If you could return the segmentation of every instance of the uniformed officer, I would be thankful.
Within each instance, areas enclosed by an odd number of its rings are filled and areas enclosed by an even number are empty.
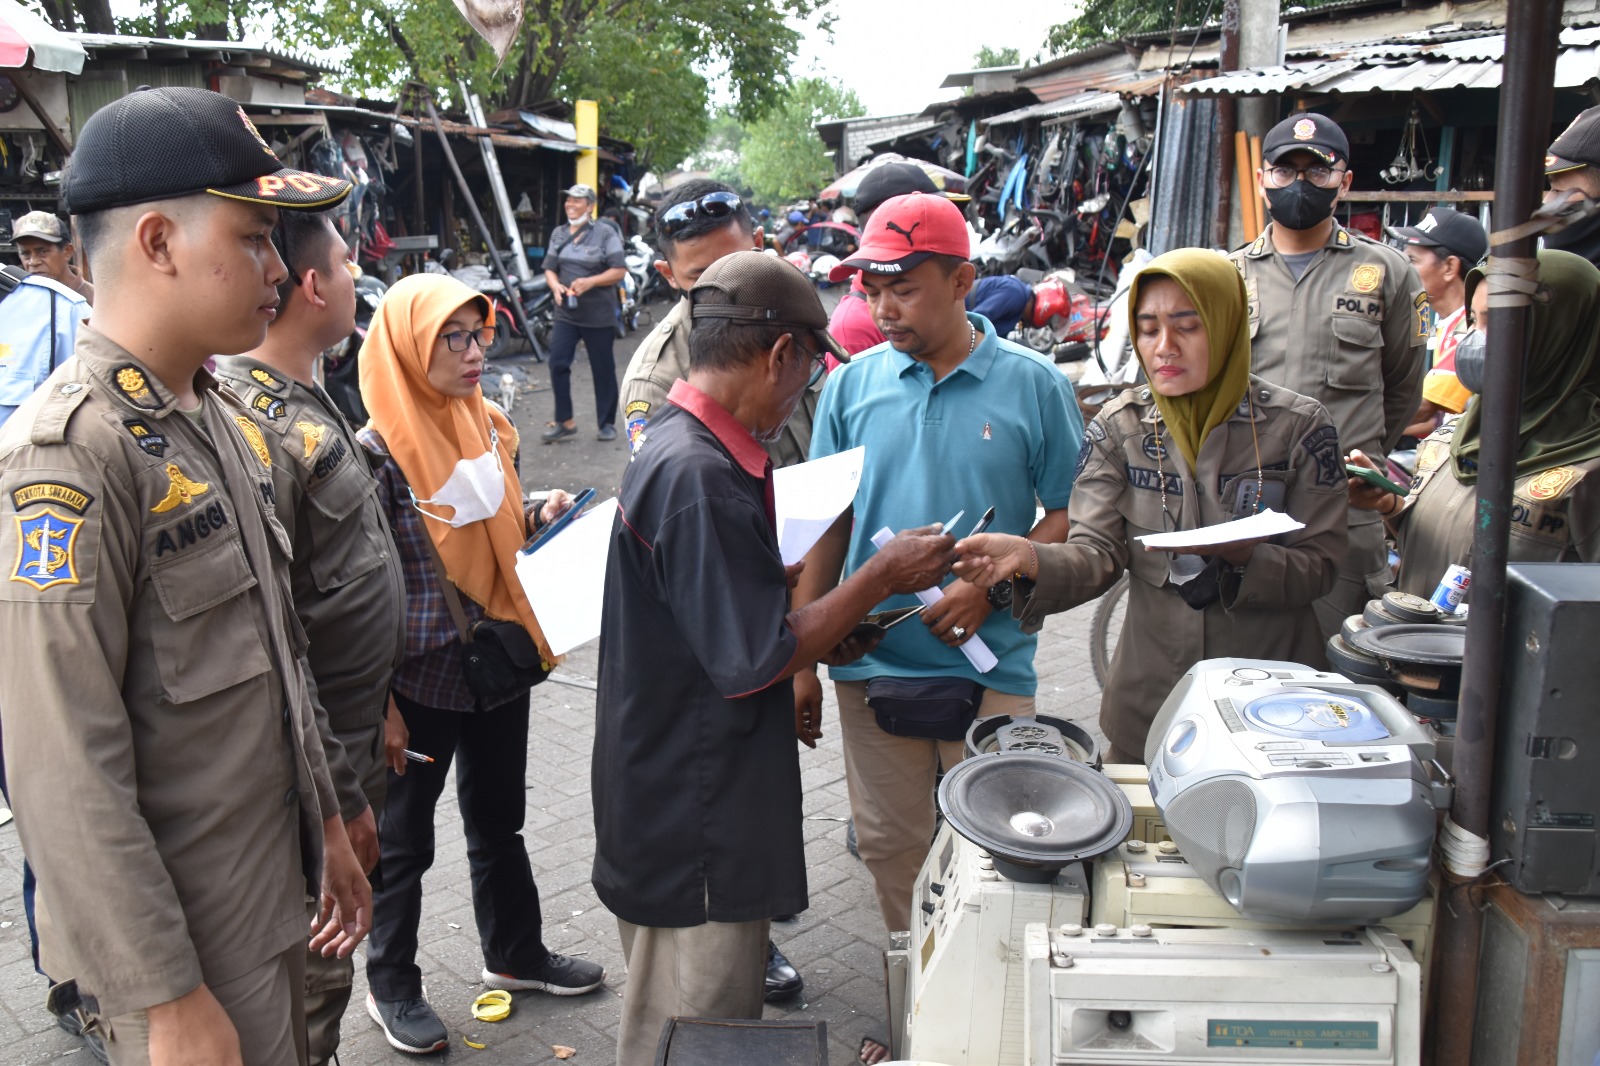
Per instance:
[[[632,455],[651,417],[662,412],[671,387],[688,376],[690,327],[688,293],[705,269],[729,253],[762,248],[763,234],[753,223],[739,196],[726,184],[709,180],[692,180],[675,187],[662,202],[656,214],[657,243],[664,258],[656,261],[655,268],[682,297],[654,330],[639,344],[626,370],[620,394]],[[777,439],[764,445],[778,467],[806,461],[817,394],[810,389]]]
[[[1562,193],[1592,204],[1600,204],[1600,105],[1583,111],[1551,145],[1545,158],[1545,173],[1549,188],[1544,198],[1547,203]],[[1600,266],[1600,214],[1596,214],[1545,237],[1545,248],[1570,251]]]
[[[1351,184],[1348,141],[1341,128],[1323,115],[1305,112],[1280,122],[1266,135],[1258,181],[1272,220],[1258,239],[1230,255],[1246,281],[1254,374],[1321,402],[1334,419],[1342,448],[1380,457],[1396,446],[1419,402],[1431,313],[1427,296],[1411,264],[1398,251],[1338,224],[1333,211]],[[1351,509],[1348,547],[1334,589],[1317,604],[1317,616],[1325,636],[1338,631],[1341,621],[1387,587],[1389,574],[1382,525],[1373,514]]]
[[[351,335],[356,303],[353,274],[345,267],[346,246],[325,213],[283,213],[273,234],[289,273],[278,289],[282,303],[262,345],[247,355],[219,358],[217,376],[232,387],[255,414],[271,456],[277,515],[295,544],[290,573],[296,611],[309,639],[308,659],[319,728],[343,822],[364,870],[371,871],[378,861],[376,813],[382,807],[386,781],[384,724],[390,679],[403,650],[405,593],[400,563],[377,492],[377,484],[352,431],[313,376],[319,353]],[[340,1021],[352,992],[354,961],[311,951],[307,956],[306,1003],[309,1057],[312,1064],[328,1063],[339,1046]]]
[[[1519,426],[1508,552],[1510,562],[1600,561],[1600,419],[1600,371],[1595,366],[1600,347],[1600,269],[1573,253],[1547,249],[1538,253],[1539,294],[1532,304],[1525,383]],[[1347,485],[1351,504],[1386,517],[1395,528],[1402,558],[1396,586],[1402,591],[1428,597],[1451,565],[1471,566],[1476,516],[1476,487],[1482,430],[1481,407],[1474,401],[1460,419],[1446,424],[1420,445],[1416,473],[1403,499],[1351,477]],[[1479,344],[1493,312],[1479,305],[1474,311],[1478,327],[1462,341],[1463,348]],[[1484,272],[1474,269],[1467,278],[1467,300],[1472,301],[1482,287]],[[1361,455],[1355,461],[1373,465]]]
[[[290,541],[276,514],[272,454],[249,411],[202,369],[208,356],[256,348],[275,314],[285,270],[269,238],[280,208],[326,208],[348,195],[348,183],[282,167],[237,103],[203,89],[165,88],[136,92],[98,111],[83,127],[62,190],[98,274],[95,320],[81,329],[76,350],[0,431],[0,628],[7,640],[0,682],[5,747],[22,843],[39,876],[42,962],[52,975],[75,978],[115,1063],[303,1064],[303,973],[310,892],[339,923],[316,938],[348,954],[366,931],[371,895],[340,821],[301,666],[305,643],[288,591]]]

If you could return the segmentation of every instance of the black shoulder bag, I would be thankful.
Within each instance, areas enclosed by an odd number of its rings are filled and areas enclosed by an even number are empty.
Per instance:
[[[448,578],[432,537],[426,537],[430,555],[448,607],[458,632],[464,679],[482,709],[489,709],[508,702],[546,679],[551,669],[542,659],[538,647],[524,626],[516,622],[485,619],[469,626],[457,589]]]

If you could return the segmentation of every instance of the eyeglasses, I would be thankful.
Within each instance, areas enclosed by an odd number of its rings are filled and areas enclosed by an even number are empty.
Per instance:
[[[825,354],[819,351],[810,351],[801,346],[797,340],[795,345],[816,364],[813,368],[807,382],[807,389],[813,388],[823,377],[828,370]]]
[[[1339,183],[1347,172],[1347,168],[1338,168],[1320,164],[1315,164],[1304,169],[1285,165],[1275,165],[1264,168],[1268,184],[1277,188],[1286,188],[1302,177],[1315,186],[1327,188]]]
[[[493,327],[485,326],[475,331],[457,331],[441,334],[439,338],[445,341],[450,351],[456,353],[466,352],[472,343],[476,343],[480,349],[487,350],[495,339],[496,331]]]
[[[744,207],[741,198],[735,193],[724,191],[713,191],[694,201],[686,201],[669,207],[657,220],[657,228],[662,235],[670,239],[675,237],[689,226],[692,221],[703,214],[710,218],[727,218],[741,211]]]

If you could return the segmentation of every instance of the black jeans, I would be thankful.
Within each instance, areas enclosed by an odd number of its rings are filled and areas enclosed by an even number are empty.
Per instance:
[[[453,757],[457,765],[457,791],[467,844],[474,912],[486,969],[523,977],[541,968],[550,955],[543,944],[540,904],[523,838],[529,709],[526,696],[489,711],[459,712],[424,707],[395,692],[395,701],[409,731],[408,748],[435,757],[435,763],[409,763],[403,777],[389,770],[380,830],[381,889],[374,891],[374,915],[367,950],[367,976],[373,995],[382,1001],[421,997],[421,972],[416,963],[423,876],[433,863],[435,852],[434,813]]]
[[[559,424],[574,419],[571,391],[571,369],[576,357],[577,344],[581,338],[586,350],[594,384],[597,421],[597,427],[615,425],[619,391],[613,352],[614,331],[612,326],[584,327],[557,320],[553,327],[549,361],[552,387],[555,398],[555,419]]]

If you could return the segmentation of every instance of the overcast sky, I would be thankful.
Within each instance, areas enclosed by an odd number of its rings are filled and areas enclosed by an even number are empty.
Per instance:
[[[960,90],[938,88],[948,73],[973,68],[972,58],[980,47],[1018,47],[1025,61],[1041,49],[1050,26],[1066,21],[1074,4],[1061,0],[836,0],[833,9],[838,15],[832,41],[813,28],[801,46],[794,74],[832,76],[857,93],[870,115],[920,112],[927,104],[958,95]]]

